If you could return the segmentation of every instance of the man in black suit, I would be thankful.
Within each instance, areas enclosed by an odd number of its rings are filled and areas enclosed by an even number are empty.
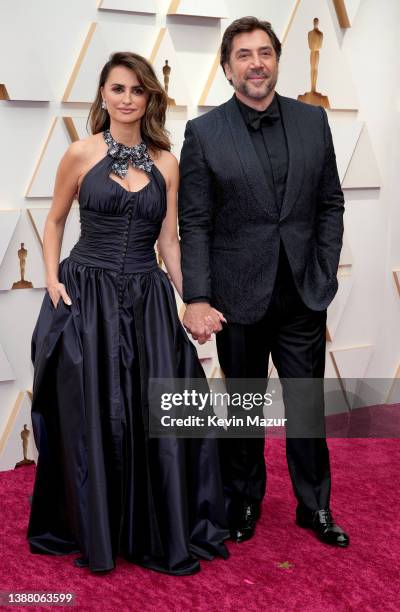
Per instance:
[[[327,115],[323,108],[304,104],[275,93],[281,45],[269,23],[249,16],[235,21],[225,31],[221,47],[221,65],[235,92],[230,101],[187,123],[180,165],[179,222],[182,254],[183,298],[187,306],[183,323],[193,337],[203,343],[215,332],[220,365],[227,379],[265,379],[270,354],[282,381],[288,425],[306,420],[309,434],[303,435],[295,425],[286,439],[287,462],[297,503],[296,524],[313,530],[323,542],[347,547],[349,536],[334,522],[330,508],[330,465],[324,425],[323,381],[325,365],[326,310],[337,290],[337,271],[342,243],[344,202]],[[252,537],[266,486],[264,439],[220,439],[221,461],[231,538],[239,542]],[[288,382],[294,380],[317,382],[312,393],[292,393]]]

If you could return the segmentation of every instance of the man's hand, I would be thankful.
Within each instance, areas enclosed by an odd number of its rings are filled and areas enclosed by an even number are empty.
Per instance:
[[[215,332],[221,331],[222,327],[221,322],[226,322],[226,320],[222,313],[215,309],[205,302],[191,303],[187,306],[183,320],[183,324],[186,329],[199,344],[203,344],[211,339],[211,334]]]

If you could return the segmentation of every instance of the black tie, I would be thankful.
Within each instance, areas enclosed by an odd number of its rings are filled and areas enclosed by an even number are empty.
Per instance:
[[[270,124],[280,119],[280,115],[278,110],[274,109],[267,108],[264,112],[257,112],[257,114],[252,114],[249,118],[249,125],[255,130],[259,130],[262,124]]]

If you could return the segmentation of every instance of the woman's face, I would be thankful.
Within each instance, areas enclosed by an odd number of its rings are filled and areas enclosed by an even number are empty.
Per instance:
[[[110,118],[121,123],[131,123],[140,119],[145,113],[149,94],[139,82],[135,73],[123,65],[112,68],[104,85],[101,89],[103,100],[105,100]]]

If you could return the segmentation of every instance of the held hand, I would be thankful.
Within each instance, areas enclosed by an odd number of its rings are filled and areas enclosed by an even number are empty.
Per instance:
[[[56,309],[60,298],[62,298],[65,304],[71,306],[72,302],[66,291],[64,283],[55,282],[47,285],[47,289],[53,304]]]
[[[183,325],[192,336],[194,340],[198,340],[199,344],[203,344],[212,338],[210,337],[214,331],[220,331],[222,328],[221,321],[227,322],[226,321],[222,314],[207,303],[203,302],[193,303],[188,305],[186,309],[183,321]]]
[[[209,328],[211,332],[216,333],[222,330],[221,322],[227,322],[223,314],[219,311],[212,307],[210,307],[210,312],[206,316],[206,323]]]

